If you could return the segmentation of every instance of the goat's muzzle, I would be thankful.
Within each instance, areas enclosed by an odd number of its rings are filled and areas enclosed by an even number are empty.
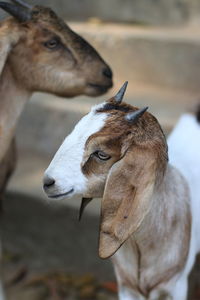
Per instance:
[[[56,184],[56,180],[53,178],[47,175],[45,175],[43,181],[43,188],[48,197],[54,199],[61,199],[66,197],[74,192],[74,188],[71,188],[67,191],[60,191],[57,186]]]
[[[54,186],[55,182],[56,181],[52,178],[48,176],[45,176],[43,182],[43,187],[46,192],[49,188],[50,188]]]

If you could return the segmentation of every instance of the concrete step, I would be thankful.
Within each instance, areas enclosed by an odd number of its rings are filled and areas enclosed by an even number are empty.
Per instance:
[[[172,89],[180,89],[184,91],[188,91],[200,93],[200,70],[199,66],[200,58],[200,38],[199,23],[182,27],[160,27],[114,24],[110,24],[99,22],[70,22],[69,25],[77,32],[87,39],[98,51],[109,64],[113,70],[115,80],[128,80],[134,84],[138,83],[148,85],[154,85]]]
[[[200,56],[200,36],[199,25],[193,25],[185,27],[165,28],[167,27],[152,27],[125,25],[110,24],[76,23],[70,23],[70,25],[75,31],[80,33],[84,37],[97,49],[108,63],[112,66],[114,73],[114,78],[118,80],[128,80],[133,83],[140,83],[164,87],[172,89],[180,89],[184,91],[200,92],[200,70],[199,66]]]
[[[42,4],[51,7],[61,15],[69,20],[86,20],[91,17],[99,18],[105,21],[124,22],[151,24],[166,24],[170,26],[173,24],[180,24],[185,23],[194,18],[199,17],[200,13],[200,5],[198,0],[161,0],[157,1],[153,0],[125,0],[127,1],[119,0],[103,0],[99,1],[89,0],[72,0],[74,1],[66,0],[45,0],[43,4],[41,0],[25,0],[31,4]]]
[[[97,98],[79,97],[69,100],[58,98],[54,96],[45,94],[36,94],[27,106],[19,123],[17,134],[19,147],[23,149],[27,149],[37,151],[38,153],[42,153],[46,156],[52,156],[58,148],[65,137],[70,133],[74,126],[81,117],[90,111],[91,106],[95,104],[100,103],[108,99],[115,94],[123,83],[122,81],[116,83],[115,87],[106,95]],[[125,97],[125,101],[135,106],[140,107],[149,106],[149,111],[157,117],[167,135],[167,133],[171,130],[179,116],[197,99],[198,94],[194,93],[188,93],[180,91],[175,91],[154,86],[134,85],[130,83]]]

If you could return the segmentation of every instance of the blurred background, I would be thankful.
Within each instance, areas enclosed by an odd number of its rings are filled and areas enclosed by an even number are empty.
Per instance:
[[[88,208],[83,220],[78,224],[78,210],[80,199],[55,202],[47,199],[42,190],[42,181],[43,173],[65,136],[69,133],[80,118],[89,111],[91,106],[106,99],[115,93],[125,80],[130,81],[126,96],[126,101],[138,107],[149,106],[149,110],[157,117],[167,135],[170,132],[181,114],[192,107],[199,98],[200,88],[200,0],[60,0],[26,1],[30,3],[50,6],[67,21],[70,27],[87,39],[98,51],[112,68],[114,75],[114,87],[108,94],[98,98],[80,97],[66,100],[45,94],[35,94],[26,107],[18,126],[17,139],[19,160],[17,169],[9,185],[4,205],[4,213],[1,222],[1,233],[3,241],[3,274],[8,300],[24,300],[67,299],[76,300],[80,299],[101,300],[117,299],[115,281],[111,262],[98,259],[98,229],[100,209],[100,200],[94,200]],[[189,300],[200,300],[200,258],[191,278]],[[0,19],[7,15],[0,11]]]

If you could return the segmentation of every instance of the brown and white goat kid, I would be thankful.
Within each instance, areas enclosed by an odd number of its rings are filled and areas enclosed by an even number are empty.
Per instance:
[[[196,243],[198,237],[192,229],[194,225],[193,221],[200,213],[197,209],[191,212],[192,201],[198,201],[197,197],[190,199],[190,193],[188,184],[178,170],[168,163],[167,144],[162,130],[156,118],[144,109],[140,110],[125,103],[121,103],[126,87],[126,83],[116,96],[106,102],[96,106],[77,124],[72,132],[65,140],[45,173],[44,180],[44,188],[49,198],[57,199],[66,198],[76,194],[83,195],[82,209],[94,197],[102,197],[101,223],[100,228],[99,254],[101,258],[112,257],[119,288],[119,300],[133,300],[144,299],[155,300],[162,299],[185,300],[187,295],[188,275],[193,265],[196,253],[200,250],[200,244]]]
[[[91,96],[97,96],[107,91],[112,85],[112,72],[108,66],[94,49],[83,39],[69,28],[63,20],[61,19],[49,8],[41,6],[31,6],[25,3],[21,0],[14,0],[15,4],[4,2],[0,2],[0,7],[14,16],[4,20],[0,24],[0,197],[5,187],[6,181],[14,166],[14,160],[15,153],[12,142],[17,122],[20,115],[27,101],[34,92],[38,91],[52,93],[59,96],[66,97],[71,97],[83,94]]]

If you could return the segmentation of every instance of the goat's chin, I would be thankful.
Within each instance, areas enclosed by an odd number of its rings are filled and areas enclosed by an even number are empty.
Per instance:
[[[108,85],[103,85],[90,83],[86,84],[83,86],[67,88],[62,90],[42,90],[42,88],[40,88],[41,93],[42,92],[46,92],[51,93],[59,97],[66,98],[71,98],[82,95],[86,95],[92,97],[96,97],[106,93],[112,86],[112,82]],[[31,91],[35,92],[39,89],[37,88],[38,89],[34,89]]]
[[[112,82],[110,85],[101,85],[89,83],[86,88],[85,90],[85,94],[89,96],[96,97],[94,96],[99,96],[106,93],[112,86]]]
[[[63,192],[50,193],[52,194],[47,193],[47,196],[51,199],[55,199],[59,200],[63,199],[70,198],[74,195],[74,189],[72,188],[67,191]]]
[[[77,96],[79,96],[83,94],[83,92],[76,91],[68,92],[70,91],[65,92],[66,91],[62,92],[53,92],[53,94],[59,97],[64,98],[73,98]]]

